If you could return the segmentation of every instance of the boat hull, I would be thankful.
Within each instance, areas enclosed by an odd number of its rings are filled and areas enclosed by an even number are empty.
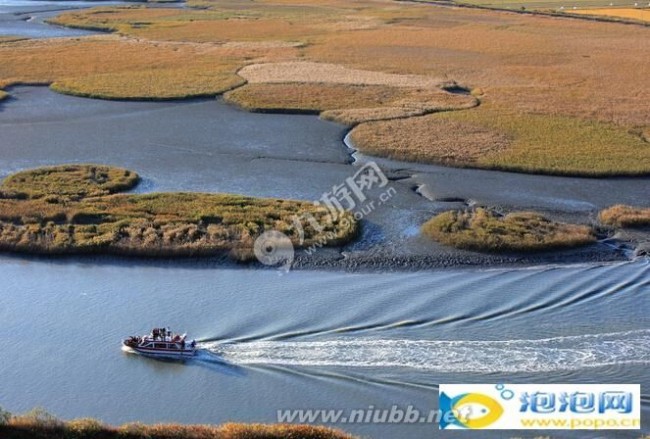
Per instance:
[[[175,358],[188,358],[193,357],[196,353],[196,349],[188,348],[190,349],[173,349],[151,348],[140,347],[134,346],[130,346],[125,343],[122,343],[126,351],[145,355],[150,356],[158,357]]]

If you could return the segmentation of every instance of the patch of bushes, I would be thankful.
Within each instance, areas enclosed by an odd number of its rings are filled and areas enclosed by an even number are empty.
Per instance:
[[[650,208],[646,208],[623,205],[614,205],[600,212],[599,217],[600,220],[603,224],[616,227],[627,227],[631,228],[638,227],[645,227],[650,226]]]
[[[0,414],[7,414],[5,422],[1,422],[5,418],[0,418],[0,437],[4,439],[153,439],[157,438],[172,439],[297,439],[354,439],[354,437],[340,430],[318,426],[281,424],[245,424],[229,423],[217,426],[205,425],[160,424],[150,425],[131,423],[116,427],[106,425],[97,420],[90,418],[78,419],[66,422],[60,420],[40,408],[23,415],[12,416],[0,408]]]
[[[423,234],[443,244],[463,249],[486,252],[532,252],[563,248],[577,247],[595,242],[595,237],[590,227],[581,225],[563,223],[552,221],[534,212],[515,212],[502,216],[483,208],[478,208],[473,210],[457,211],[447,211],[435,216],[422,226]]]
[[[69,165],[45,167],[16,173],[6,178],[2,183],[1,190],[18,192],[26,194],[32,199],[43,198],[49,196],[48,202],[55,202],[55,197],[59,199],[77,199],[107,195],[132,189],[137,185],[140,180],[138,174],[124,168],[86,164]]]

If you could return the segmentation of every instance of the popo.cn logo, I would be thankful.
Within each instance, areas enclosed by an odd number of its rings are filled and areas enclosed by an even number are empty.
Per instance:
[[[451,398],[446,393],[442,392],[439,397],[440,411],[446,415],[441,418],[440,425],[440,429],[446,429],[450,424],[461,428],[478,429],[486,428],[498,420],[503,415],[503,408],[496,400],[484,394],[478,393],[464,393]]]
[[[563,430],[640,429],[640,385],[636,384],[532,384],[439,384],[440,429],[469,429],[532,430],[546,429]]]

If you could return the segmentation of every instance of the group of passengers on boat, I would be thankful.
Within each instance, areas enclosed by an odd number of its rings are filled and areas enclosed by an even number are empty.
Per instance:
[[[164,348],[169,349],[175,349],[186,350],[186,345],[185,335],[175,334],[168,328],[160,327],[162,328],[154,328],[150,334],[145,336],[132,336],[125,340],[124,344],[130,347],[136,348],[154,342],[165,342]],[[196,345],[195,339],[189,345],[191,349],[195,349]],[[153,344],[153,348],[158,348],[158,344]]]

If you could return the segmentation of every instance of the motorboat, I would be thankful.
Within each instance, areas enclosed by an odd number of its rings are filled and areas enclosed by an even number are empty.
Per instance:
[[[150,334],[141,336],[130,336],[122,342],[124,350],[140,353],[150,356],[179,358],[191,357],[195,355],[196,351],[196,340],[187,341],[186,334],[178,334],[174,333],[168,328],[154,328]]]

